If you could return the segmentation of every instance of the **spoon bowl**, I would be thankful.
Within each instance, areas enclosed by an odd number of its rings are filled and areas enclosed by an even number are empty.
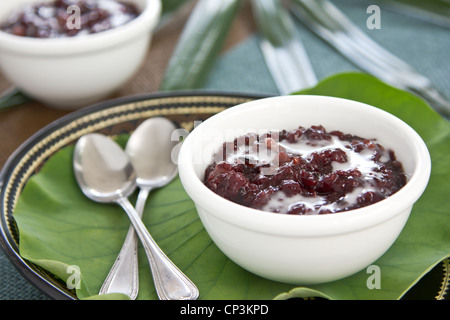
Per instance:
[[[172,159],[172,152],[179,141],[172,139],[172,135],[176,128],[172,122],[165,118],[161,117],[154,117],[147,120],[140,124],[130,137],[125,150],[129,158],[132,163],[137,175],[136,181],[138,186],[142,188],[160,188],[170,182],[178,174],[177,166]]]
[[[127,198],[136,190],[136,174],[126,155],[117,144],[104,135],[94,133],[81,137],[77,143],[74,153],[74,160],[73,160],[75,176],[84,194],[89,198],[97,202],[108,203],[114,202],[123,197]]]

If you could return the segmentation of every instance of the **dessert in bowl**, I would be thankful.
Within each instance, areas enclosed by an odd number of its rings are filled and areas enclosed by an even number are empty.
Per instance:
[[[25,23],[32,19],[36,20],[35,26],[46,26],[33,32],[29,29],[20,28],[20,24],[8,26],[10,17],[18,16],[30,6],[54,3],[65,2],[50,0],[8,0],[0,2],[0,23],[3,27],[0,31],[0,70],[11,83],[31,97],[55,108],[66,109],[80,108],[105,98],[126,83],[137,71],[146,57],[154,30],[159,20],[161,12],[161,0],[126,0],[120,1],[136,8],[138,15],[122,23],[112,23],[107,27],[103,24],[95,24],[94,18],[86,24],[82,5],[84,1],[72,1],[73,7],[68,6],[65,18],[59,11],[57,19],[67,19],[67,33],[55,37],[57,25],[50,19],[45,22],[46,15],[51,16],[57,8],[43,5],[35,15],[26,15]],[[108,13],[106,7],[91,13],[98,19],[101,13],[113,14],[115,9]],[[102,0],[100,3],[114,2],[117,0]],[[108,22],[117,21],[116,17]],[[94,27],[87,31],[87,27]]]
[[[383,255],[397,239],[407,221],[413,205],[425,190],[429,178],[431,166],[429,153],[422,139],[413,129],[401,120],[382,110],[362,103],[332,97],[299,95],[268,98],[250,102],[230,108],[206,120],[193,130],[183,143],[178,160],[180,177],[186,191],[193,200],[202,222],[215,244],[234,262],[251,272],[272,280],[302,285],[328,282],[346,277],[364,269]],[[253,154],[250,147],[255,140],[260,141],[259,150],[276,149],[275,153]],[[319,161],[314,152],[327,156],[315,172],[314,165]],[[291,150],[306,138],[308,152],[303,148]],[[277,174],[288,169],[294,173],[277,180]],[[384,186],[378,182],[387,177],[388,183]],[[273,132],[279,132],[279,139],[273,139]],[[244,148],[239,147],[238,140],[245,141]],[[352,185],[341,189],[336,194],[337,186]],[[349,156],[357,161],[345,161]]]

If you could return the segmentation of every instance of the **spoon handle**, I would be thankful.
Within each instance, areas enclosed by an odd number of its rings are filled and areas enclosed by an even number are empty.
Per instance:
[[[194,300],[198,298],[199,292],[197,288],[185,274],[175,266],[173,262],[166,256],[153,239],[143,223],[136,210],[131,204],[127,198],[120,198],[117,202],[125,211],[129,217],[141,241],[149,260],[155,286],[158,297],[162,300]]]
[[[99,295],[111,293],[122,293],[127,295],[133,300],[137,298],[139,286],[138,269],[137,245],[136,244],[138,239],[133,226],[130,226],[123,245],[114,263],[99,292]]]
[[[118,293],[122,293],[128,295],[130,299],[135,300],[138,294],[139,288],[138,253],[137,251],[138,245],[138,238],[132,224],[128,231],[128,232],[122,247],[113,265],[100,290],[99,294]],[[136,211],[140,219],[142,217],[145,204],[150,191],[150,189],[142,188],[139,193],[136,205]]]

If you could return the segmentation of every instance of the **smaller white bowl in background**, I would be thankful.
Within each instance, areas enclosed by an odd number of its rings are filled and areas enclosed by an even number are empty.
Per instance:
[[[302,285],[321,283],[344,278],[362,270],[373,263],[387,251],[398,237],[407,221],[413,205],[420,197],[427,185],[431,169],[431,161],[426,145],[417,133],[403,121],[380,109],[358,102],[331,97],[298,95],[261,99],[233,107],[209,118],[193,130],[184,141],[180,150],[178,161],[180,178],[185,189],[194,202],[203,225],[214,242],[228,257],[243,268],[260,276],[277,281]],[[368,138],[376,138],[381,145],[394,150],[398,160],[402,162],[408,178],[407,184],[392,196],[369,206],[349,211],[323,215],[290,215],[265,212],[233,203],[209,190],[203,183],[205,170],[222,144],[246,133],[286,129],[293,130],[299,126],[308,127],[321,124],[329,131],[336,130]]]
[[[146,57],[152,37],[153,32],[159,20],[161,13],[161,0],[124,0],[135,4],[141,13],[138,17],[122,26],[102,32],[79,37],[42,39],[16,36],[0,31],[0,69],[10,82],[29,96],[52,107],[60,109],[71,109],[80,108],[104,98],[113,93],[128,81],[137,71]],[[33,2],[42,2],[42,0],[1,0],[0,5],[0,21],[4,21],[13,11],[19,9],[25,4]]]

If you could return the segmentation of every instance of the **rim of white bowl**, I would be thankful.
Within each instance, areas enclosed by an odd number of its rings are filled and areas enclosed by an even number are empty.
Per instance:
[[[0,31],[0,51],[5,51],[30,55],[46,55],[51,56],[77,54],[101,50],[115,46],[121,43],[130,41],[144,34],[150,34],[156,26],[159,21],[162,9],[161,0],[145,0],[145,7],[138,17],[121,26],[105,31],[80,37],[58,38],[36,38],[16,36],[2,31]],[[134,0],[129,1],[134,3]]]
[[[266,98],[260,100],[298,99],[311,99],[342,100],[359,108],[366,108],[366,112],[376,112],[383,116],[386,120],[400,128],[413,141],[416,166],[406,185],[396,193],[385,199],[369,206],[344,212],[322,215],[298,215],[276,214],[246,207],[232,202],[216,194],[205,186],[195,173],[192,164],[192,142],[195,138],[196,132],[201,126],[211,125],[219,117],[237,112],[242,108],[257,107],[259,100],[244,103],[226,110],[206,120],[190,133],[184,141],[180,150],[178,163],[180,177],[187,193],[195,203],[216,217],[231,224],[259,232],[288,236],[322,236],[347,233],[373,226],[395,217],[410,208],[422,194],[427,185],[431,170],[431,160],[427,147],[418,133],[402,120],[383,110],[357,101],[332,97],[309,95],[297,95]]]

